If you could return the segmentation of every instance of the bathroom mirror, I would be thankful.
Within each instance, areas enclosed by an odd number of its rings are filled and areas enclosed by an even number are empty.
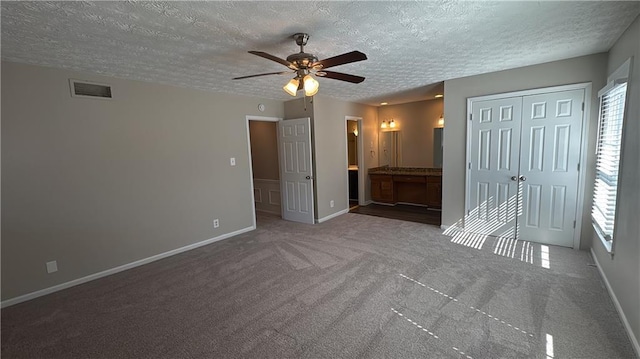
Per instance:
[[[433,168],[442,168],[443,156],[443,128],[433,128]]]
[[[399,149],[402,147],[399,145],[401,138],[400,131],[380,131],[379,136],[379,154],[380,152],[379,161],[381,167],[387,165],[391,167],[396,167],[401,166],[400,162],[400,153]]]
[[[358,159],[357,150],[357,138],[353,132],[351,132],[347,134],[348,147],[348,165],[351,166],[357,166],[358,162],[357,157]]]
[[[378,107],[378,154],[379,166],[429,168],[441,168],[443,163],[443,155],[442,148],[444,120],[444,101],[441,97],[417,101]],[[441,83],[436,91],[441,94],[444,90],[444,84]]]

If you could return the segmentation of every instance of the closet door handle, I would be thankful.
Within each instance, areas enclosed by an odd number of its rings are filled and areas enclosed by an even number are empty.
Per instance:
[[[512,176],[511,179],[513,181],[518,181],[518,177],[516,176]]]
[[[519,179],[521,180],[519,181],[524,181],[522,182],[526,181],[526,177],[524,175],[520,175]]]

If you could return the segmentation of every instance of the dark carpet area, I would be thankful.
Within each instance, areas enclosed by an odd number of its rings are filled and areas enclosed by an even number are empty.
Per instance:
[[[318,225],[297,224],[261,214],[255,231],[1,310],[2,358],[468,358],[634,358],[633,350],[589,253],[565,248],[549,247],[518,241],[506,244],[498,240],[444,236],[436,226],[349,213]]]
[[[441,226],[441,211],[436,209],[431,209],[426,207],[402,204],[397,204],[393,206],[373,203],[366,206],[359,206],[350,209],[350,213],[354,213],[380,217],[414,222]]]

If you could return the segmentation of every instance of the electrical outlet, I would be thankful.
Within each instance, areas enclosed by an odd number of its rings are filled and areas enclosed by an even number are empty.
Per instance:
[[[219,219],[215,219],[214,218],[213,223],[214,228],[218,228],[219,226]]]
[[[57,265],[57,261],[53,260],[55,261],[46,262],[46,265],[47,273],[53,273],[58,271]]]
[[[236,159],[232,157],[231,159],[230,157],[230,165],[232,166],[236,166]]]
[[[330,207],[333,208],[334,206],[334,200],[331,200],[330,203]]]

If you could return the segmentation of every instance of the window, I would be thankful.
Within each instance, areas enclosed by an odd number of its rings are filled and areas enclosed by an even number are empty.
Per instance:
[[[627,92],[627,81],[630,61],[628,61],[609,78],[609,84],[599,92],[600,99],[599,122],[597,141],[596,164],[596,172],[593,197],[592,216],[594,227],[609,252],[613,252],[614,230],[616,211],[617,193],[622,144],[622,138],[625,109],[625,103]]]

